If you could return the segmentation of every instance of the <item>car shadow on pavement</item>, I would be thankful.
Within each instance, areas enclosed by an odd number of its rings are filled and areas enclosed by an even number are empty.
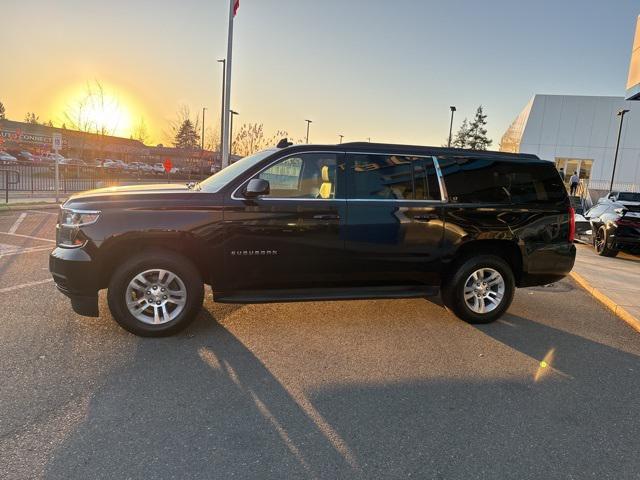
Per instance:
[[[84,420],[55,451],[46,469],[45,478],[316,478],[330,465],[334,472],[349,467],[344,458],[257,357],[204,309],[186,333],[164,339],[138,339],[133,359],[124,367],[111,371],[100,388],[92,396]]]
[[[529,375],[520,376],[517,367],[507,364],[497,365],[504,374],[488,378],[471,367],[466,378],[448,378],[383,385],[346,385],[317,392],[310,399],[323,417],[333,425],[361,462],[367,462],[364,478],[600,478],[636,478],[640,469],[638,434],[640,425],[640,357],[521,317],[507,315],[505,321],[477,327],[480,332],[529,357],[532,369]],[[490,352],[476,362],[502,362],[505,357],[494,357]],[[539,366],[546,357],[546,367]]]
[[[504,321],[478,327],[476,331],[529,358],[532,370],[523,374],[522,367],[503,363],[512,356],[485,355],[463,375],[383,383],[337,384],[307,393],[315,409],[344,441],[357,462],[353,465],[262,363],[239,339],[204,310],[188,333],[167,339],[139,340],[133,362],[110,373],[92,398],[85,419],[56,451],[47,468],[46,478],[407,478],[633,478],[640,470],[637,437],[640,413],[640,357],[522,317],[507,315]],[[491,376],[478,364],[494,362]],[[547,367],[538,366],[545,359]]]

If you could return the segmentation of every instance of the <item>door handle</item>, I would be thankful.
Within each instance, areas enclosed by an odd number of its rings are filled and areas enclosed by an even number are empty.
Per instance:
[[[423,214],[419,215],[414,215],[413,219],[420,222],[421,221],[425,221],[434,220],[439,218],[439,215],[435,214]]]
[[[313,216],[313,219],[320,220],[339,220],[340,216],[336,214],[319,214]]]

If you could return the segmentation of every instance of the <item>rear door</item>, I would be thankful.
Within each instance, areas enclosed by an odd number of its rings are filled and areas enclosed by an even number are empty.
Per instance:
[[[354,283],[364,285],[437,284],[440,267],[440,251],[443,234],[442,207],[443,201],[436,168],[432,157],[389,154],[348,153],[346,161],[347,185],[347,209],[346,254],[350,268],[349,277]]]
[[[344,171],[343,154],[338,152],[309,152],[292,154],[274,161],[252,177],[264,179],[270,182],[270,194],[249,200],[243,197],[242,190],[248,179],[232,194],[225,204],[225,224],[228,235],[224,242],[227,288],[231,290],[259,290],[271,288],[287,289],[329,285],[342,279],[344,264],[344,224],[346,217],[346,202],[344,198]]]

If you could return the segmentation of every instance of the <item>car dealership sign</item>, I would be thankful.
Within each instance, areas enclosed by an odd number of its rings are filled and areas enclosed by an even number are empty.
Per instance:
[[[7,130],[0,130],[0,138],[5,142],[11,142],[53,147],[53,140],[52,136],[24,132],[19,129],[13,131]],[[64,138],[61,145],[66,146],[67,142]]]

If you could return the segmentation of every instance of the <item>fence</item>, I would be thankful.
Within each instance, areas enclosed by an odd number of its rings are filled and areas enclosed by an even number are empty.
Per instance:
[[[89,166],[64,164],[59,166],[59,174],[60,182],[59,189],[61,193],[74,192],[123,184],[142,183],[160,183],[186,181],[199,181],[204,179],[207,175],[197,175],[184,173],[160,174],[138,170],[130,170]],[[8,171],[17,172],[18,182],[15,181],[16,175],[11,176],[7,174],[0,175],[0,191],[31,192],[55,192],[55,166],[51,164],[34,163],[30,164],[0,163],[0,171]]]

